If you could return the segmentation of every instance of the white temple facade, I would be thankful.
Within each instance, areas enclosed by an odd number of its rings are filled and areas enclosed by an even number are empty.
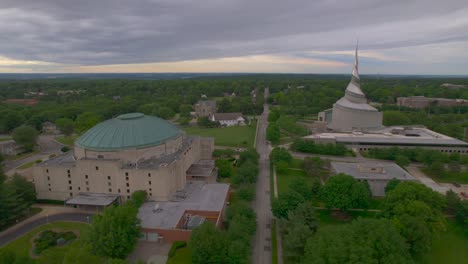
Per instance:
[[[344,97],[340,98],[333,106],[331,112],[331,118],[324,118],[328,123],[327,128],[337,131],[342,131],[365,130],[379,129],[383,127],[382,120],[383,115],[375,108],[368,104],[368,101],[365,95],[360,88],[360,80],[358,68],[358,50],[356,46],[355,57],[355,62],[351,80],[346,89]],[[327,115],[320,112],[319,117]]]

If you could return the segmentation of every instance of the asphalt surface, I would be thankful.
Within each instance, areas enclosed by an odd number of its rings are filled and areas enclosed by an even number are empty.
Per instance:
[[[270,226],[272,217],[271,213],[270,196],[270,172],[269,159],[270,149],[266,139],[266,128],[268,124],[268,119],[269,108],[267,104],[265,104],[263,114],[259,117],[258,130],[256,145],[257,152],[260,154],[259,167],[259,173],[256,188],[256,198],[253,205],[257,215],[257,226],[256,235],[254,241],[254,246],[252,260],[254,264],[266,263],[271,264],[271,231]],[[265,96],[268,96],[268,87],[265,91]]]
[[[6,160],[4,163],[4,171],[7,172],[29,162],[41,159],[42,160],[48,158],[50,154],[61,154],[61,149],[64,145],[57,142],[54,135],[40,135],[38,138],[38,144],[40,149],[40,153],[35,154],[22,159],[16,160]]]
[[[24,235],[37,227],[48,223],[60,221],[69,221],[87,223],[91,220],[92,214],[82,213],[63,213],[41,218],[25,224],[17,229],[7,232],[0,234],[0,248],[12,241]]]

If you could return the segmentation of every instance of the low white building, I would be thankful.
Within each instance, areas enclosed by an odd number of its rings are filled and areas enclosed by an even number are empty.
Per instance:
[[[247,124],[247,118],[246,118],[241,114],[243,113],[215,113],[211,115],[210,116],[210,120],[214,122],[218,122],[222,125],[224,126],[245,125]]]

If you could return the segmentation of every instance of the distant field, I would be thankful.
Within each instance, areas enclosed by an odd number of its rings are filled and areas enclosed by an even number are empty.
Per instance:
[[[192,127],[185,127],[184,129],[188,135],[194,135],[210,137],[215,137],[215,145],[219,146],[240,147],[253,147],[256,130],[256,123],[254,122],[249,126],[236,126],[217,128]]]

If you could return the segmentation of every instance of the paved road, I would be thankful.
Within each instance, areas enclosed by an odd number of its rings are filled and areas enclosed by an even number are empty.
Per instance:
[[[29,232],[35,228],[42,225],[52,222],[63,221],[70,221],[88,223],[88,217],[92,217],[92,214],[84,213],[61,213],[63,214],[58,214],[40,218],[26,224],[10,232],[5,232],[0,235],[0,248],[6,244],[12,241]]]
[[[257,215],[257,228],[254,245],[252,261],[256,264],[271,263],[271,232],[270,227],[272,215],[271,216],[270,195],[270,174],[269,157],[270,149],[266,141],[266,128],[268,124],[267,120],[269,111],[268,105],[265,104],[263,113],[258,120],[258,129],[256,149],[260,155],[259,166],[259,174],[256,187],[256,198],[253,204]],[[265,96],[268,96],[268,87],[265,91]]]
[[[4,170],[8,175],[8,171],[15,169],[23,164],[31,162],[39,159],[43,160],[48,158],[50,154],[61,154],[61,149],[64,145],[57,142],[54,135],[40,135],[38,139],[38,144],[40,149],[40,153],[35,154],[22,159],[16,160],[6,160],[4,163]]]

